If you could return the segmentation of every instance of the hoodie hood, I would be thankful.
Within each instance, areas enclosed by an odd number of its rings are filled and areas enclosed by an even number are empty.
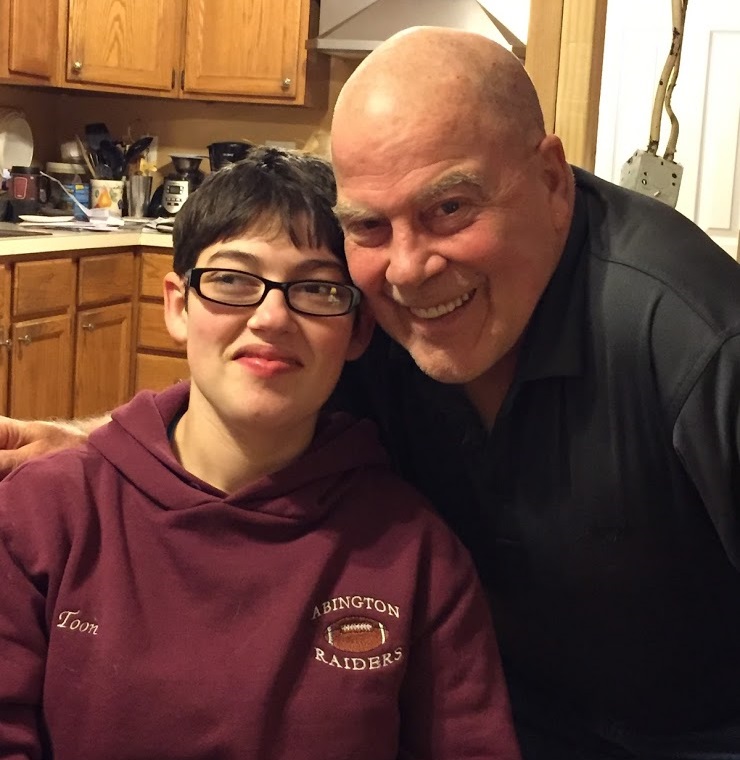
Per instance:
[[[112,414],[112,422],[94,431],[88,442],[150,501],[165,510],[181,510],[224,505],[230,505],[247,511],[260,523],[301,523],[318,521],[340,503],[346,488],[358,478],[371,478],[373,469],[388,466],[385,450],[381,447],[374,424],[366,420],[359,421],[341,412],[320,417],[314,440],[303,455],[278,472],[261,478],[235,493],[228,495],[189,473],[177,462],[168,439],[168,426],[188,403],[189,383],[182,383],[158,394],[145,390]]]

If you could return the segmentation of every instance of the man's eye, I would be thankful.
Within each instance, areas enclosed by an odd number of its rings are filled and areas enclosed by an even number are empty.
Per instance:
[[[460,200],[454,199],[446,200],[438,204],[432,211],[432,216],[437,217],[449,216],[458,212],[463,208],[463,204]]]
[[[364,219],[352,222],[346,227],[345,232],[348,239],[357,244],[362,246],[371,247],[381,245],[384,241],[388,234],[389,226],[387,221],[380,219]]]

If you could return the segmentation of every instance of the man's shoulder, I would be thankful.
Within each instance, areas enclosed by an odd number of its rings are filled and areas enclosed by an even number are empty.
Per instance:
[[[723,331],[734,326],[740,328],[740,266],[701,229],[685,216],[667,205],[600,179],[586,172],[575,169],[577,185],[585,199],[588,222],[588,252],[590,257],[604,266],[599,275],[593,278],[604,298],[614,293],[616,301],[631,309],[640,298],[651,308],[661,299],[671,300],[677,315],[682,311],[685,318],[702,320],[710,329]]]

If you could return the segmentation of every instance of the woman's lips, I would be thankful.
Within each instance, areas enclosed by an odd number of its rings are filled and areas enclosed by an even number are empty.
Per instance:
[[[293,371],[301,368],[302,364],[296,357],[271,349],[263,349],[245,349],[236,353],[235,359],[239,364],[254,374],[264,378]]]

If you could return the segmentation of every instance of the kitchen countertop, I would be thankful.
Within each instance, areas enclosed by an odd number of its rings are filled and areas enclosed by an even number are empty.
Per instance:
[[[0,258],[24,256],[26,254],[38,254],[82,250],[144,246],[171,249],[173,244],[171,234],[135,229],[118,229],[113,231],[97,232],[66,230],[43,230],[51,234],[14,237],[0,237]]]

